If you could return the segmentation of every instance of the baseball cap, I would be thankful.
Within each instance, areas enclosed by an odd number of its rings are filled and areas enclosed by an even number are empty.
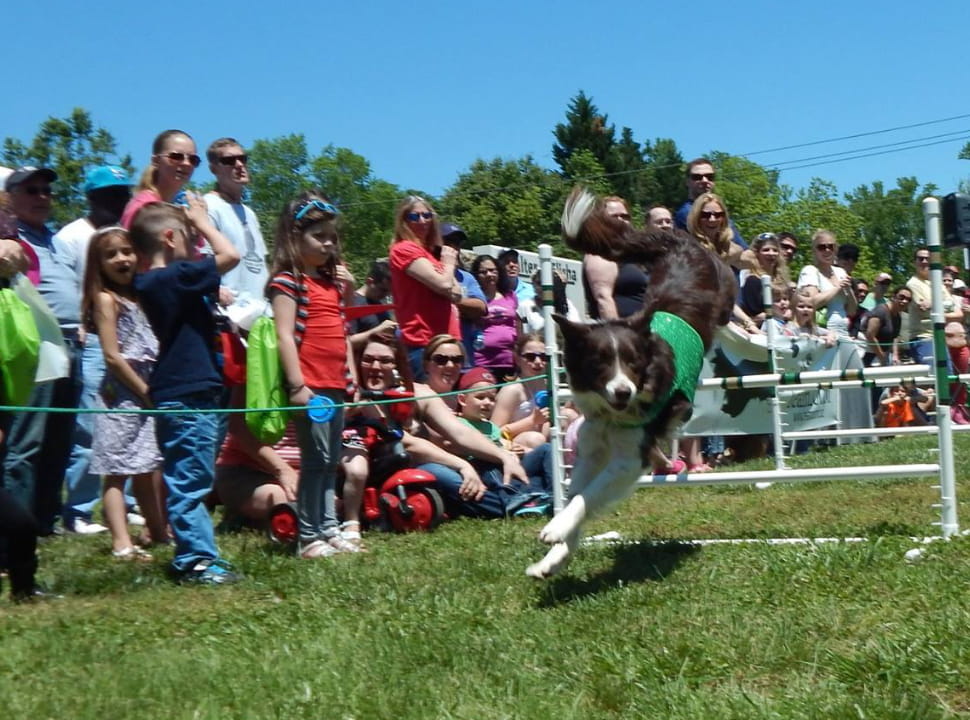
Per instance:
[[[952,287],[952,291],[966,291],[967,287],[966,283],[962,280],[958,278],[955,278]]]
[[[453,223],[449,223],[445,222],[440,225],[440,234],[445,242],[451,241],[449,244],[461,245],[467,239],[467,235],[461,227]]]
[[[892,276],[889,274],[884,272],[878,274],[875,279],[875,283],[890,283],[892,280]]]
[[[48,168],[39,168],[32,166],[23,166],[15,170],[6,178],[5,187],[5,191],[10,191],[18,185],[28,180],[36,175],[40,175],[48,182],[55,182],[57,179],[57,174],[52,170]]]
[[[466,390],[476,384],[483,383],[496,386],[497,382],[494,376],[488,369],[481,367],[473,367],[462,374],[459,380],[457,390]]]
[[[87,171],[83,187],[83,191],[86,193],[103,188],[115,186],[129,186],[132,184],[127,172],[122,167],[114,165],[104,165],[91,168]]]

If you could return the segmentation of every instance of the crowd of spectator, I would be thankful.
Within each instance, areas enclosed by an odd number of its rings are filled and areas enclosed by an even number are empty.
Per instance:
[[[89,212],[54,234],[48,227],[57,176],[52,169],[27,167],[6,173],[0,228],[0,278],[4,286],[33,285],[59,329],[66,370],[59,378],[34,384],[26,405],[63,411],[0,413],[0,532],[5,537],[0,553],[15,599],[28,600],[44,594],[35,584],[36,538],[64,533],[111,536],[110,556],[119,561],[153,561],[153,547],[172,555],[170,571],[179,583],[232,584],[240,575],[219,555],[211,507],[221,503],[225,526],[264,524],[275,506],[293,502],[299,526],[298,557],[314,559],[367,551],[361,500],[383,461],[370,428],[396,423],[408,464],[431,474],[450,517],[496,518],[549,510],[553,479],[552,418],[571,437],[581,420],[569,406],[553,414],[541,396],[549,381],[538,275],[521,276],[517,250],[477,255],[465,269],[461,251],[468,237],[458,225],[443,221],[426,198],[408,195],[397,207],[386,260],[376,259],[361,282],[348,270],[340,244],[340,210],[321,192],[301,192],[280,211],[270,259],[257,217],[244,201],[250,178],[246,150],[232,137],[212,141],[204,156],[217,183],[204,197],[185,190],[202,159],[188,133],[169,129],[154,139],[148,166],[135,187],[120,166],[94,166],[85,177]],[[821,229],[810,238],[811,260],[792,283],[789,270],[800,244],[792,233],[762,233],[748,246],[731,221],[725,201],[714,192],[716,173],[711,161],[700,157],[687,165],[688,201],[679,210],[651,205],[642,220],[649,230],[686,233],[734,267],[739,287],[734,319],[739,333],[762,335],[771,322],[781,336],[816,336],[826,343],[857,342],[867,366],[926,360],[932,352],[927,250],[916,251],[914,277],[889,292],[893,277],[881,272],[870,283],[852,275],[859,250]],[[273,316],[285,396],[291,406],[333,406],[323,422],[297,411],[278,443],[262,442],[241,415],[210,412],[245,404],[245,387],[231,381],[226,335],[245,333],[263,315]],[[626,318],[640,309],[650,279],[646,268],[587,255],[581,274],[590,318]],[[965,284],[949,269],[944,296],[950,366],[965,373],[970,357],[963,328]],[[901,386],[874,400],[877,421],[913,425],[935,411],[928,392]],[[731,455],[723,437],[683,441],[678,468],[702,473]],[[392,390],[415,397],[406,418],[392,417],[385,406],[353,401]],[[574,319],[583,316],[567,297],[565,279],[556,274],[552,287],[555,311]],[[621,197],[604,198],[604,212],[632,226],[630,207]],[[773,304],[763,307],[762,275],[771,277]],[[128,414],[74,414],[77,409],[126,410]]]

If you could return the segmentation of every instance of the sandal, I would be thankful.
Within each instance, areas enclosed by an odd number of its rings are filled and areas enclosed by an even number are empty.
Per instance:
[[[355,553],[366,552],[360,543],[355,543],[343,537],[341,532],[335,534],[324,539],[323,542],[327,543],[335,553]]]
[[[344,521],[339,526],[339,535],[344,540],[359,547],[362,545],[362,540],[361,525],[360,521]]]
[[[301,558],[306,559],[313,559],[329,557],[334,555],[338,552],[328,541],[319,539],[311,542],[301,548],[299,553]]]
[[[678,458],[665,467],[657,468],[653,470],[654,475],[679,475],[689,468],[684,460]]]
[[[112,550],[112,556],[116,559],[128,561],[145,562],[151,562],[153,558],[152,554],[139,547],[133,546],[129,546],[120,550]]]

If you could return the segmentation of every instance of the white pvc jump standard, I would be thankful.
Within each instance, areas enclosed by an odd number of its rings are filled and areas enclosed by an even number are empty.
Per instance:
[[[936,426],[890,429],[871,428],[783,433],[779,397],[782,388],[825,383],[851,385],[908,379],[925,378],[931,369],[925,365],[875,367],[858,370],[828,371],[809,371],[801,373],[773,373],[736,378],[715,378],[700,380],[698,389],[772,387],[773,434],[778,448],[781,439],[828,437],[876,436],[937,433],[939,440],[939,463],[795,469],[786,468],[783,455],[776,451],[776,469],[770,471],[724,472],[700,474],[642,475],[637,483],[638,487],[801,482],[874,478],[939,477],[941,532],[944,540],[959,532],[956,508],[956,495],[949,385],[943,335],[942,274],[939,201],[928,197],[923,203],[927,245],[931,255],[932,318],[934,326],[935,383],[937,400]],[[549,358],[551,402],[557,406],[559,401],[558,382],[558,348],[552,320],[551,265],[551,246],[539,245],[545,324],[545,342]],[[557,458],[561,456],[561,439],[556,422],[552,421],[552,446]],[[557,477],[555,499],[556,513],[562,508],[563,495]],[[957,426],[959,430],[970,430],[970,426]],[[766,304],[770,298],[770,290],[766,290]]]

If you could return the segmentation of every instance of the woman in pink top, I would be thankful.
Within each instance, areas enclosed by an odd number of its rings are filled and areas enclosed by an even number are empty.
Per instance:
[[[127,203],[119,224],[128,229],[137,211],[150,202],[171,202],[188,182],[201,161],[193,139],[183,131],[172,129],[163,132],[155,138],[152,147],[151,163],[143,172],[133,198]]]
[[[518,314],[518,304],[513,281],[491,255],[478,255],[471,264],[471,272],[478,281],[487,302],[487,314],[477,321],[481,331],[475,342],[474,365],[486,368],[492,372],[500,383],[511,380],[516,372],[514,345],[521,331],[521,320]]]
[[[433,336],[445,333],[460,338],[457,309],[454,304],[461,300],[461,284],[456,280],[455,270],[458,256],[455,248],[443,246],[436,215],[428,202],[419,196],[408,196],[398,207],[395,214],[395,235],[389,254],[393,300],[401,337],[408,353],[409,363],[416,380],[424,380],[422,358],[423,350]]]

